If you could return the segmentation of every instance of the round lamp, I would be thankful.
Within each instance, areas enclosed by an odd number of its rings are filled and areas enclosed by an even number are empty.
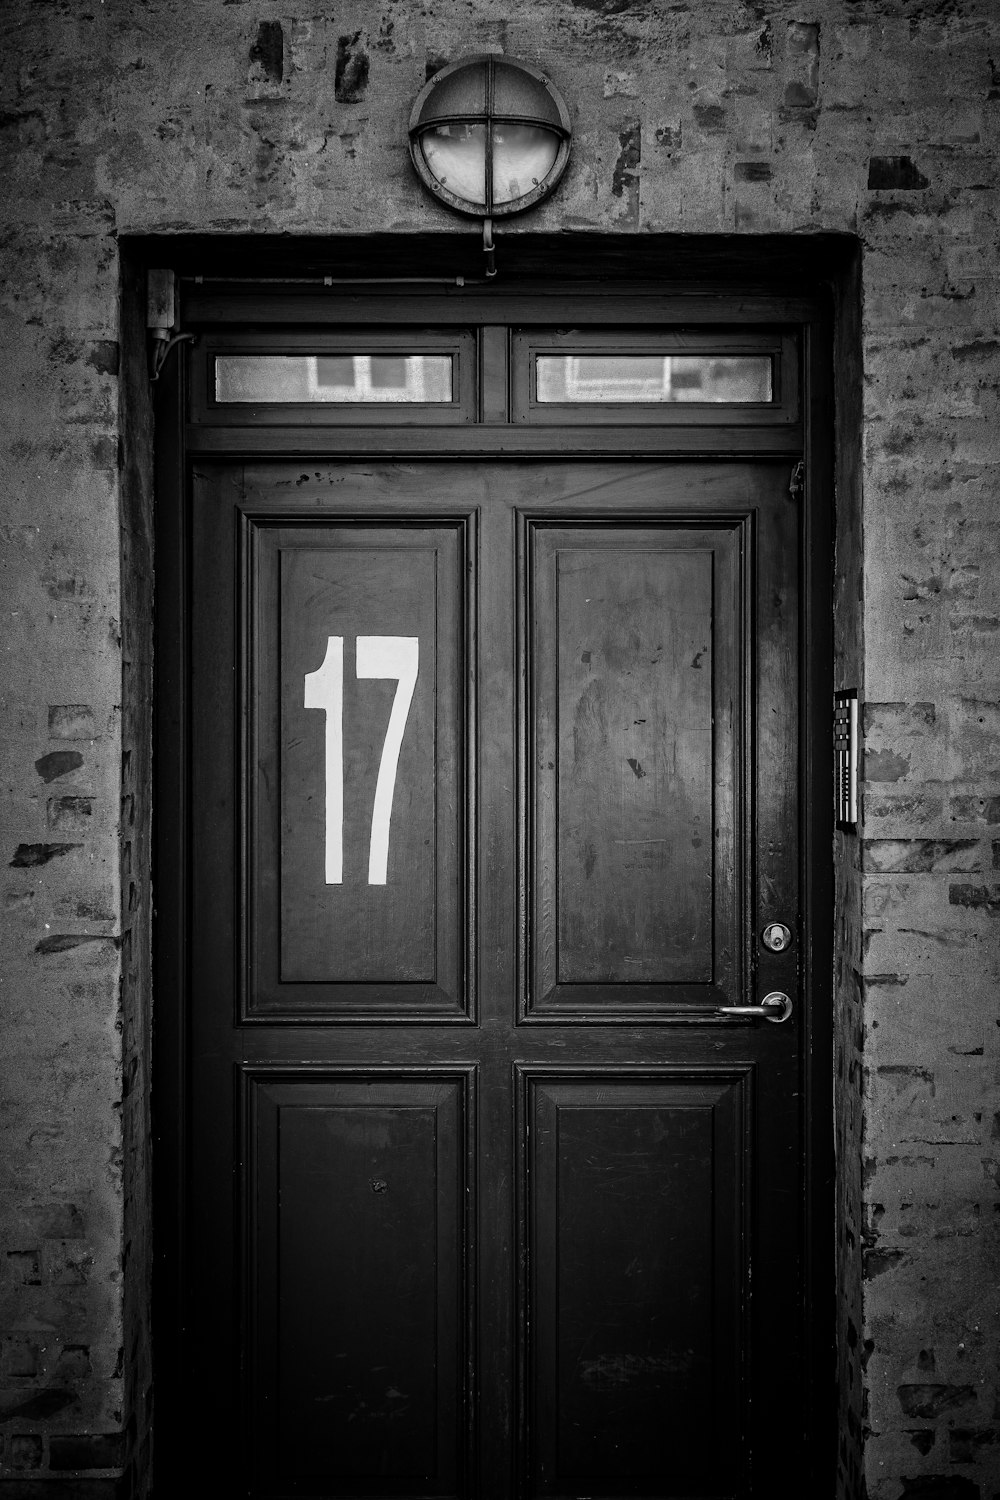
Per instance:
[[[498,53],[465,57],[443,68],[425,85],[413,105],[409,129],[411,157],[422,182],[439,199],[460,212],[486,220],[520,212],[540,202],[554,190],[569,160],[571,125],[566,105],[543,72]]]

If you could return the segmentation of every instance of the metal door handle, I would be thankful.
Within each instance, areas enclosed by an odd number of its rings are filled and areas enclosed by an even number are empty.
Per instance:
[[[792,1002],[789,996],[783,992],[774,991],[766,995],[758,1005],[718,1007],[716,1014],[721,1014],[762,1018],[778,1024],[788,1019],[792,1011]]]

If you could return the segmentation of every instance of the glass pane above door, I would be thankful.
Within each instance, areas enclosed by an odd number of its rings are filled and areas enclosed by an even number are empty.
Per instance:
[[[536,400],[542,403],[675,403],[752,404],[770,403],[774,397],[771,355],[725,355],[705,354],[683,355],[647,353],[619,354],[602,352],[587,354],[537,354],[536,359]]]
[[[326,403],[449,403],[453,401],[454,363],[452,354],[353,353],[340,351],[322,354],[228,354],[215,356],[215,401],[236,404],[258,403],[279,404]]]

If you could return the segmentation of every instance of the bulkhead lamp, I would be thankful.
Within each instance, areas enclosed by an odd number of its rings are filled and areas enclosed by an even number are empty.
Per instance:
[[[412,108],[409,131],[411,156],[419,177],[435,196],[457,211],[486,220],[521,212],[546,198],[556,187],[569,159],[571,127],[566,105],[543,72],[499,53],[468,56],[443,68],[423,87]]]

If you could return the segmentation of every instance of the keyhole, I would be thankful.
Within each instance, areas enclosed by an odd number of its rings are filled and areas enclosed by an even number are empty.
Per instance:
[[[789,946],[791,939],[790,929],[781,923],[769,923],[765,928],[762,934],[762,942],[772,952],[782,952]]]

